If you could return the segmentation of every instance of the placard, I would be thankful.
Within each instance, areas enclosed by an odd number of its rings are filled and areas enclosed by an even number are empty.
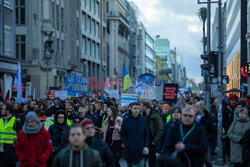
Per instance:
[[[122,94],[121,97],[121,105],[124,106],[128,106],[130,103],[137,102],[138,97],[137,94]]]
[[[164,101],[172,103],[176,103],[177,102],[178,90],[178,84],[165,84],[164,87],[163,95],[163,99]]]
[[[55,91],[55,97],[57,97],[61,99],[62,100],[68,99],[67,98],[67,91]]]
[[[66,79],[64,89],[68,91],[68,92],[81,93],[88,94],[89,89],[88,86],[88,77],[84,76],[70,75],[66,75]]]

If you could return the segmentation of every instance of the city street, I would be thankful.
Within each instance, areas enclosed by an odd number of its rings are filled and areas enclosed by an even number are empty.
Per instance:
[[[0,0],[0,167],[133,167],[211,167],[250,167],[250,0]]]

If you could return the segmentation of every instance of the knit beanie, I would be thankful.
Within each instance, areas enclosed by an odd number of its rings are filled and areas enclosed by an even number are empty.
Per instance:
[[[40,131],[42,127],[42,123],[38,120],[36,113],[32,111],[33,112],[30,112],[27,114],[25,122],[23,126],[23,130],[24,134],[36,134]],[[36,126],[33,128],[31,128],[27,126],[27,121],[30,119],[32,119],[36,121]]]
[[[26,116],[26,122],[28,119],[32,119],[36,121],[38,120],[37,117],[36,113],[32,111],[33,112],[28,112],[28,114]]]
[[[171,108],[168,104],[164,104],[162,108],[170,109]]]
[[[87,125],[94,125],[93,121],[88,119],[86,120],[84,120],[81,124],[82,128],[83,128]]]

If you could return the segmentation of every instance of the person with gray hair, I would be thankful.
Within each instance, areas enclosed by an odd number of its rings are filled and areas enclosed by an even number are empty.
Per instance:
[[[18,159],[21,163],[21,166],[29,166],[46,167],[46,162],[48,159],[52,151],[52,145],[50,136],[48,132],[37,118],[37,116],[35,112],[29,112],[26,117],[25,124],[24,122],[23,128],[18,134],[17,140],[16,143],[16,154],[18,158]]]
[[[230,160],[234,165],[234,167],[239,167],[241,166],[243,162],[242,149],[243,149],[242,142],[244,135],[245,132],[249,129],[250,125],[250,120],[248,114],[248,110],[244,108],[243,108],[239,110],[238,115],[238,119],[233,122],[230,127],[228,131],[228,135],[230,140],[230,144],[231,148],[230,153]]]
[[[214,141],[215,139],[216,141],[216,134],[217,130],[216,127],[216,123],[213,118],[211,114],[207,111],[205,107],[205,103],[203,102],[197,102],[194,106],[196,113],[196,123],[201,126],[203,126],[206,131],[206,133],[208,137],[208,151],[205,157],[205,162],[207,167],[211,167],[212,166],[211,159],[211,149],[213,145]]]

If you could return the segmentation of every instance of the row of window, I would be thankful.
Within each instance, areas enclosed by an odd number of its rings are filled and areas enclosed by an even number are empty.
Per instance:
[[[97,22],[93,19],[91,19],[91,17],[87,15],[85,15],[87,14],[83,12],[82,14],[82,18],[81,21],[82,19],[81,26],[82,32],[86,32],[93,35],[94,36],[99,38],[99,23]]]
[[[93,57],[98,58],[100,58],[100,54],[99,53],[100,49],[100,45],[97,43],[84,36],[82,38],[82,54],[86,54]],[[16,35],[16,58],[21,60],[25,60],[26,50],[26,36],[24,35]],[[63,54],[64,50],[64,42],[62,39],[61,43],[61,54]],[[60,42],[58,38],[57,40],[57,51],[59,51],[60,49]],[[57,55],[55,55],[56,57],[57,59]]]
[[[99,13],[99,7],[100,5],[98,1],[96,0],[81,0],[82,4],[82,6],[86,7],[89,11],[93,12],[95,15],[99,17],[100,16]]]
[[[87,36],[82,36],[82,49],[81,47],[82,53],[83,55],[87,54],[88,55],[96,58],[100,58],[100,54],[99,53],[100,49],[100,45],[97,43],[88,38],[85,37]]]

